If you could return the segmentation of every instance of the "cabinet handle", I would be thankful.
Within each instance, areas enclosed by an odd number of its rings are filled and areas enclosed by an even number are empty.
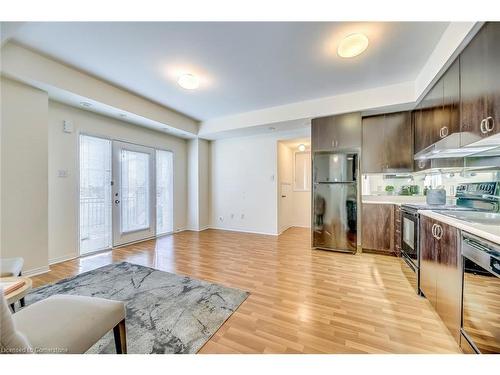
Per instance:
[[[480,127],[481,133],[484,134],[488,133],[488,131],[486,127],[486,119],[483,119],[481,122]]]
[[[447,137],[449,132],[448,127],[445,126],[440,129],[440,138],[444,138]]]
[[[485,127],[488,133],[494,130],[495,125],[494,118],[490,116],[486,118],[485,123]],[[491,127],[490,125],[491,123]]]
[[[441,226],[438,224],[436,224],[436,233],[435,237],[438,241],[439,240],[441,239],[443,234],[443,230]]]
[[[438,224],[433,224],[432,227],[431,232],[434,238],[435,236],[436,238],[436,225]]]

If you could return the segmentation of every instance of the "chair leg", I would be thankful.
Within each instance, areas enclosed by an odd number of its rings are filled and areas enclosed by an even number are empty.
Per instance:
[[[11,303],[13,304],[10,304],[10,306],[12,313],[15,313],[15,303]]]
[[[126,333],[125,319],[124,319],[113,328],[115,345],[117,354],[127,354]]]
[[[24,297],[20,299],[20,305],[21,307],[25,307],[25,297]]]

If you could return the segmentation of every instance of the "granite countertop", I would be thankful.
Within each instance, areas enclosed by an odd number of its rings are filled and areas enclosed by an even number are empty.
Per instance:
[[[498,244],[500,244],[500,227],[496,224],[484,224],[474,223],[447,216],[437,212],[428,210],[418,210],[419,214],[442,222],[448,224],[464,231]]]
[[[426,196],[414,196],[392,195],[362,195],[362,204],[388,204],[399,205],[411,203],[425,203],[426,199]]]

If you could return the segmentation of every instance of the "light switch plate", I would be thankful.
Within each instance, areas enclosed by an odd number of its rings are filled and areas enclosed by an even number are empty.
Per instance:
[[[63,122],[63,131],[66,133],[72,133],[74,129],[73,124],[71,121],[65,120]]]

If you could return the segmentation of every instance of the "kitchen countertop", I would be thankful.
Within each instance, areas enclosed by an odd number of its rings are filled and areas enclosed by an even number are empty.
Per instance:
[[[391,195],[362,195],[362,204],[388,204],[399,205],[411,203],[425,203],[426,199],[426,196],[413,196]]]
[[[434,211],[426,210],[418,210],[419,214],[442,222],[448,224],[464,231],[493,242],[500,245],[500,226],[493,224],[489,225],[469,222],[444,215]]]

